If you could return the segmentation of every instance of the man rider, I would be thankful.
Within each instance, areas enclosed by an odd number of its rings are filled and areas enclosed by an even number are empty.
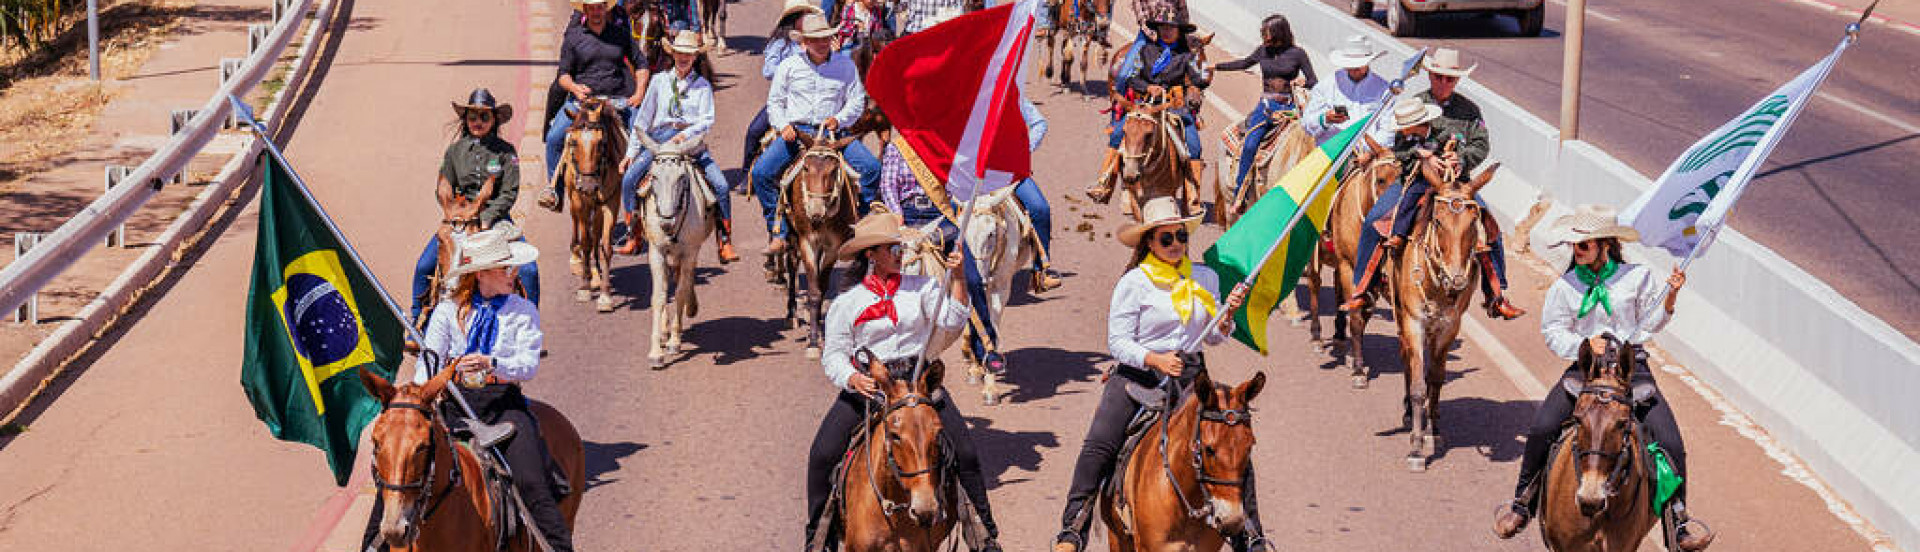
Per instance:
[[[1309,104],[1302,119],[1305,130],[1319,142],[1330,139],[1351,124],[1369,115],[1375,107],[1390,91],[1388,82],[1370,71],[1369,64],[1381,54],[1364,35],[1354,35],[1329,54],[1329,61],[1340,71],[1313,87]],[[1373,138],[1383,143],[1391,140],[1391,130],[1383,127]]]
[[[559,86],[570,94],[566,104],[553,118],[546,134],[546,174],[553,187],[544,191],[538,202],[541,207],[558,212],[562,206],[557,180],[553,178],[563,152],[567,131],[573,122],[568,111],[577,108],[580,101],[597,96],[609,97],[609,104],[620,117],[622,129],[630,123],[630,106],[637,106],[643,97],[646,74],[637,76],[633,61],[641,55],[627,29],[612,23],[609,0],[574,0],[574,7],[584,15],[581,26],[568,28],[562,43],[559,64]]]
[[[778,141],[768,146],[751,170],[755,194],[759,198],[769,233],[774,235],[766,252],[772,255],[785,251],[787,231],[783,224],[776,228],[779,182],[788,165],[799,152],[798,134],[837,130],[855,121],[865,110],[866,96],[856,67],[847,55],[834,50],[835,29],[819,14],[809,13],[801,17],[798,28],[806,55],[789,58],[776,69],[768,96],[769,123],[779,130]],[[842,152],[848,165],[860,175],[859,211],[863,213],[875,198],[880,172],[880,162],[860,141],[851,141]]]

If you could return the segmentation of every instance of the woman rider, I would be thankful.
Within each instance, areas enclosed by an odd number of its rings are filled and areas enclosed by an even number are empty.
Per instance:
[[[673,69],[653,75],[644,98],[634,113],[631,134],[645,133],[658,143],[677,143],[690,139],[703,139],[715,122],[715,106],[712,82],[713,70],[698,32],[681,30],[664,46],[672,56]],[[644,149],[640,140],[631,139],[622,164],[622,207],[627,211],[628,241],[617,253],[628,255],[636,254],[644,242],[636,209],[638,184],[647,175],[655,153]],[[720,245],[718,255],[722,264],[740,260],[731,242],[731,198],[727,194],[729,182],[707,151],[702,150],[696,162],[713,190],[720,219],[717,236]]]
[[[1589,205],[1556,220],[1551,231],[1573,247],[1573,259],[1565,273],[1549,287],[1542,310],[1542,329],[1547,347],[1563,359],[1576,360],[1583,344],[1603,352],[1608,334],[1630,343],[1642,343],[1664,328],[1673,315],[1678,293],[1687,279],[1678,268],[1662,282],[1649,267],[1624,262],[1620,243],[1639,239],[1636,230],[1616,223],[1617,212],[1608,207]],[[1556,384],[1542,401],[1529,430],[1513,501],[1497,512],[1495,534],[1504,540],[1518,533],[1528,522],[1548,456],[1566,420],[1572,417],[1575,397]],[[1666,452],[1683,481],[1686,473],[1684,442],[1670,407],[1656,386],[1649,405],[1635,409],[1650,437]],[[1708,547],[1715,535],[1702,524],[1691,522],[1685,506],[1686,486],[1683,482],[1668,505],[1680,526],[1676,543],[1681,550],[1692,552]],[[1655,380],[1643,357],[1636,362],[1631,377],[1634,386],[1655,386]],[[1570,366],[1566,374],[1573,376],[1578,366]]]
[[[457,116],[458,134],[444,152],[435,195],[447,221],[457,221],[456,234],[487,229],[510,220],[510,211],[517,200],[520,184],[517,152],[513,145],[499,137],[498,129],[512,118],[513,110],[511,104],[498,104],[488,89],[479,88],[472,91],[466,103],[451,102]],[[413,281],[412,320],[418,321],[426,302],[439,300],[428,296],[441,245],[437,235],[428,241],[416,264]],[[529,263],[519,269],[519,281],[526,296],[537,306],[539,298],[539,282],[536,265]],[[483,198],[478,195],[490,189],[490,195]]]
[[[853,354],[864,349],[889,366],[917,361],[934,330],[954,331],[965,325],[969,313],[960,253],[949,253],[947,263],[952,268],[944,291],[936,277],[902,275],[900,271],[902,230],[899,217],[888,213],[874,213],[856,223],[853,237],[841,246],[838,258],[854,260],[849,274],[860,282],[842,291],[829,308],[823,326],[826,332],[822,361],[827,376],[841,390],[822,420],[809,452],[807,488],[808,508],[805,535],[811,543],[833,485],[832,476],[862,419],[861,412],[878,391],[874,381],[855,365]],[[985,481],[964,419],[951,397],[942,397],[935,403],[946,442],[951,444],[957,480],[971,501],[988,536],[979,552],[999,552],[997,529],[987,497]],[[936,313],[941,293],[946,293],[945,305]]]
[[[1153,8],[1146,19],[1153,30],[1153,39],[1139,49],[1139,70],[1125,78],[1126,90],[1130,98],[1163,98],[1171,88],[1197,84],[1203,79],[1194,64],[1195,56],[1185,35],[1197,28],[1186,21],[1185,16],[1171,6],[1165,4]],[[1123,117],[1116,117],[1111,127],[1109,144],[1102,164],[1101,179],[1086,194],[1101,204],[1110,199],[1120,161],[1119,148],[1123,138]],[[1182,121],[1182,133],[1195,176],[1203,172],[1202,150],[1194,116],[1185,106],[1169,107]]]
[[[786,58],[805,54],[796,27],[801,16],[807,13],[824,14],[820,9],[806,0],[787,0],[780,19],[772,31],[763,52],[762,76],[766,79],[772,81],[776,69]],[[749,171],[753,162],[761,151],[761,142],[771,130],[765,103],[750,123],[745,136],[745,145],[743,151],[743,173]],[[744,194],[747,187],[740,188]]]
[[[1275,126],[1273,117],[1281,112],[1296,109],[1298,105],[1292,94],[1294,82],[1303,82],[1302,88],[1313,88],[1318,82],[1306,52],[1295,45],[1288,20],[1282,14],[1275,14],[1267,17],[1262,23],[1261,31],[1263,45],[1245,58],[1216,64],[1216,71],[1240,71],[1258,65],[1264,82],[1263,94],[1253,111],[1242,125],[1246,132],[1240,151],[1233,193],[1237,194],[1251,168],[1262,142]]]
[[[1217,273],[1188,259],[1188,245],[1200,216],[1181,217],[1175,199],[1163,197],[1150,200],[1142,207],[1144,223],[1121,230],[1119,241],[1134,250],[1126,273],[1120,278],[1110,304],[1108,342],[1111,356],[1120,364],[1106,381],[1093,420],[1076,463],[1062,518],[1063,529],[1055,539],[1054,552],[1084,551],[1094,500],[1102,482],[1112,476],[1129,421],[1142,406],[1128,394],[1127,385],[1157,388],[1166,377],[1188,380],[1206,367],[1199,353],[1183,353],[1179,348],[1198,334],[1206,344],[1221,344],[1233,330],[1232,317],[1226,317],[1214,328],[1206,325],[1218,312],[1214,297],[1220,288]],[[1253,474],[1248,470],[1243,497],[1247,518],[1245,534],[1229,538],[1236,551],[1266,551],[1270,546],[1262,534],[1256,503]],[[1245,289],[1237,289],[1225,299],[1224,307],[1231,312],[1244,304]]]

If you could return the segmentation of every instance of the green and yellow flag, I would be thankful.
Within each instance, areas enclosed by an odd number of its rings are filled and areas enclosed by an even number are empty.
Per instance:
[[[1233,337],[1263,354],[1267,353],[1267,323],[1273,310],[1288,296],[1322,236],[1339,182],[1335,177],[1316,189],[1329,172],[1343,162],[1350,145],[1373,120],[1370,115],[1325,142],[1281,177],[1274,189],[1257,202],[1204,253],[1204,263],[1218,274],[1223,288],[1228,288],[1257,273],[1244,307],[1233,314],[1237,325]],[[1290,233],[1285,226],[1303,209],[1307,210]]]
[[[309,198],[276,151],[266,151],[260,158],[266,170],[261,193],[256,252],[248,302],[245,347],[241,383],[256,413],[277,439],[309,443],[325,451],[338,485],[345,485],[351,470],[360,433],[383,407],[365,390],[354,370],[365,367],[391,380],[401,355],[404,326],[383,300],[377,284],[355,260],[324,215]]]

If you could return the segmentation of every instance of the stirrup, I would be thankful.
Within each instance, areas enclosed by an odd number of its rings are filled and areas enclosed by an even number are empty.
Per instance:
[[[480,448],[485,449],[492,448],[515,434],[515,426],[509,423],[489,424],[482,423],[477,420],[468,420],[467,423],[472,442]]]

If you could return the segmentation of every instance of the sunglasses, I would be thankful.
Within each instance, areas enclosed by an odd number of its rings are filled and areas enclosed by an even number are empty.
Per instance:
[[[1183,244],[1188,243],[1190,238],[1189,232],[1183,228],[1172,232],[1165,232],[1159,233],[1157,237],[1158,243],[1161,247],[1171,247],[1176,242]]]
[[[490,121],[494,119],[494,115],[488,111],[469,111],[465,117],[467,120],[480,121]]]
[[[1574,243],[1574,248],[1578,250],[1583,250],[1598,248],[1598,243],[1593,241],[1583,241]]]

